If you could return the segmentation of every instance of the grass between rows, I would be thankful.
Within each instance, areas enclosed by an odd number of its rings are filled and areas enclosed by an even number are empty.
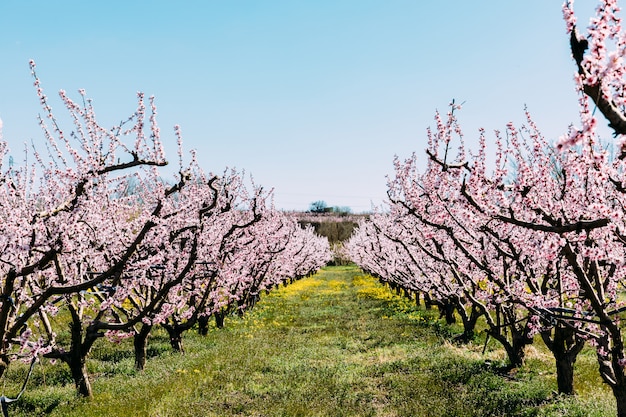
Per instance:
[[[150,357],[145,372],[133,370],[132,341],[115,345],[100,340],[89,360],[95,395],[93,399],[80,399],[76,397],[69,373],[64,364],[37,363],[24,396],[9,408],[10,417],[39,415],[62,416],[361,416],[603,416],[615,414],[611,392],[600,382],[593,352],[588,349],[581,354],[577,362],[576,387],[579,394],[575,399],[557,396],[553,360],[539,341],[529,348],[527,365],[511,375],[500,375],[497,370],[506,355],[494,342],[489,342],[483,355],[484,337],[462,347],[449,342],[459,328],[443,326],[435,312],[416,307],[409,301],[393,294],[354,267],[326,267],[317,274],[264,296],[259,304],[243,318],[230,317],[224,329],[212,329],[205,338],[191,332],[185,336],[185,355],[170,353],[165,333],[156,331],[150,342]],[[18,392],[28,365],[14,365],[0,383],[4,395],[11,396]]]

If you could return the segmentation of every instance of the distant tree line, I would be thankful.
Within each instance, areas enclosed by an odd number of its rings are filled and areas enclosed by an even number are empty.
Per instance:
[[[326,237],[333,252],[333,259],[329,264],[340,265],[344,265],[352,262],[344,254],[343,243],[349,239],[353,234],[354,229],[358,226],[360,220],[369,217],[369,215],[361,214],[359,215],[351,214],[349,208],[345,207],[328,207],[324,201],[318,201],[311,203],[309,212],[300,213],[296,213],[297,221],[303,228],[312,227],[315,233],[323,237]]]
[[[326,202],[322,200],[317,200],[319,201],[312,202],[309,207],[309,213],[333,213],[342,215],[346,216],[352,213],[350,207],[344,206],[328,206]]]

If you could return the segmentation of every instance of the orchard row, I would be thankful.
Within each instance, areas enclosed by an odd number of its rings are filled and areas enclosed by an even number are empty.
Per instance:
[[[622,28],[616,1],[603,0],[584,37],[578,33],[571,1],[564,5],[564,15],[577,71],[575,79],[580,99],[580,127],[573,127],[555,146],[544,138],[527,112],[525,125],[519,128],[510,123],[504,132],[496,132],[493,149],[484,131],[479,132],[479,148],[472,153],[465,148],[463,134],[456,117],[460,107],[453,102],[447,115],[436,114],[436,126],[428,132],[427,162],[423,172],[419,172],[417,157],[395,161],[395,175],[388,182],[389,209],[363,221],[346,246],[349,256],[366,271],[395,286],[428,297],[452,318],[455,311],[465,327],[461,340],[471,340],[478,319],[485,323],[488,335],[504,346],[511,368],[524,364],[525,348],[538,334],[554,356],[559,392],[574,393],[573,368],[576,357],[586,343],[596,348],[599,372],[616,397],[618,416],[626,416],[626,352],[620,320],[625,312],[626,260],[626,86],[624,56],[626,52],[626,34]],[[595,114],[607,118],[617,138],[616,153],[600,142]]]
[[[163,180],[160,172],[166,164],[154,101],[139,94],[136,112],[117,126],[108,129],[98,124],[92,104],[81,89],[78,104],[63,91],[59,92],[73,125],[70,133],[62,129],[51,108],[31,60],[34,83],[43,111],[40,122],[47,144],[29,151],[24,165],[14,165],[6,143],[0,139],[3,164],[0,171],[0,376],[14,360],[34,361],[41,356],[61,361],[69,366],[79,394],[92,395],[85,363],[94,343],[103,336],[114,342],[127,337],[134,338],[136,368],[142,369],[146,360],[146,345],[151,330],[159,325],[167,329],[173,349],[182,350],[182,334],[195,326],[205,332],[211,317],[220,326],[226,313],[242,313],[253,306],[263,292],[310,274],[326,264],[331,256],[327,240],[316,235],[311,228],[301,228],[296,219],[274,209],[270,194],[232,169],[218,175],[205,173],[198,164],[194,152],[185,157],[179,127],[174,128],[178,141],[178,174],[171,184]]]

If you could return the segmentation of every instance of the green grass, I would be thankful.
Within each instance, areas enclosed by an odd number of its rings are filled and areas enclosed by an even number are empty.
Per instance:
[[[145,372],[133,370],[132,344],[128,341],[116,346],[104,340],[98,342],[89,360],[95,396],[90,400],[76,398],[68,371],[64,365],[38,364],[26,392],[20,401],[10,407],[10,416],[234,416],[602,416],[615,414],[611,392],[600,382],[592,350],[583,351],[577,362],[576,384],[579,396],[568,399],[555,395],[556,385],[551,357],[539,341],[529,348],[527,365],[512,375],[499,375],[497,366],[505,360],[504,352],[493,342],[488,343],[486,354],[482,354],[484,340],[480,335],[473,344],[458,347],[449,341],[461,328],[449,328],[439,321],[436,312],[416,308],[409,300],[396,296],[354,267],[330,267],[313,276],[266,295],[245,318],[229,317],[224,329],[212,329],[205,338],[189,332],[184,339],[186,354],[171,354],[165,333],[156,331],[150,342],[150,355]],[[18,391],[27,369],[26,365],[16,364],[1,381],[4,395],[11,396]]]

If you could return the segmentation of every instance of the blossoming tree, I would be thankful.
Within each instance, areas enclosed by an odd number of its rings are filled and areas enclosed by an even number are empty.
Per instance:
[[[626,415],[625,355],[619,316],[625,310],[617,293],[624,280],[624,160],[626,155],[623,137],[625,132],[623,58],[626,42],[618,12],[617,1],[601,1],[585,38],[579,36],[571,1],[565,4],[564,13],[570,35],[570,45],[577,69],[576,82],[580,92],[581,128],[571,128],[555,150],[541,136],[529,116],[525,128],[518,130],[510,123],[506,130],[506,139],[496,133],[497,159],[493,174],[486,171],[484,132],[477,157],[465,158],[462,144],[457,161],[448,159],[449,132],[455,132],[450,114],[447,122],[438,121],[436,130],[442,141],[444,152],[431,145],[428,150],[430,163],[426,174],[414,182],[401,170],[396,170],[396,184],[400,184],[403,193],[391,192],[392,204],[399,204],[420,220],[422,224],[446,233],[453,245],[446,247],[439,259],[449,266],[451,277],[463,277],[465,296],[481,301],[490,310],[497,309],[502,301],[526,311],[530,333],[540,333],[555,357],[560,391],[573,392],[571,369],[584,340],[597,347],[600,374],[616,395],[618,415]],[[620,151],[616,158],[600,146],[593,106],[606,117],[619,140]],[[438,166],[436,177],[427,178],[434,165]],[[514,170],[507,164],[511,161],[515,163]]]
[[[45,334],[54,338],[49,316],[56,314],[60,304],[66,305],[72,317],[80,315],[90,297],[84,296],[85,292],[119,281],[136,250],[157,224],[155,220],[161,216],[164,202],[178,187],[155,186],[150,203],[138,206],[133,197],[115,197],[131,175],[157,184],[158,167],[166,164],[155,118],[154,101],[149,102],[152,112],[148,117],[143,95],[139,94],[137,110],[124,122],[108,130],[97,123],[93,106],[81,89],[82,105],[75,103],[61,90],[60,95],[75,127],[70,135],[62,129],[53,114],[35,71],[35,63],[31,62],[35,85],[44,113],[39,122],[45,134],[47,155],[35,149],[29,154],[34,161],[20,168],[9,168],[4,174],[2,201],[3,221],[2,268],[2,299],[0,307],[0,355],[3,359],[0,372],[4,371],[12,358],[53,352],[54,346],[46,342]],[[84,376],[84,362],[78,354],[59,357],[69,364],[80,392],[89,396],[90,388]],[[72,338],[80,338],[80,330],[71,326]],[[131,147],[126,144],[128,137],[135,138]],[[150,132],[144,131],[149,116]],[[87,346],[92,341],[82,340]]]
[[[190,322],[207,312],[207,303],[215,302],[216,286],[226,279],[228,288],[237,288],[230,296],[244,304],[253,299],[258,292],[277,283],[264,279],[269,272],[278,276],[275,258],[282,252],[291,253],[294,263],[286,264],[286,271],[299,273],[304,266],[310,272],[326,263],[326,256],[311,256],[312,250],[328,254],[328,244],[324,247],[315,236],[284,227],[272,220],[280,217],[268,203],[270,194],[255,186],[247,190],[239,173],[229,170],[221,177],[203,174],[193,152],[190,164],[184,165],[180,127],[174,127],[179,145],[179,173],[173,185],[164,182],[159,168],[166,165],[153,97],[146,103],[143,93],[139,93],[136,111],[118,125],[108,129],[98,123],[92,103],[80,89],[78,103],[61,90],[60,95],[74,128],[68,134],[54,114],[31,62],[34,83],[43,111],[40,123],[46,143],[28,150],[26,163],[19,167],[2,164],[9,151],[0,136],[0,229],[0,376],[14,359],[43,356],[60,360],[68,365],[79,394],[89,397],[92,392],[85,364],[94,343],[105,336],[112,340],[134,337],[137,368],[144,367],[146,340],[152,327],[160,323],[165,327],[178,318]],[[237,262],[241,273],[228,275],[229,260],[236,253],[244,253]],[[261,265],[261,278],[249,279],[250,265]],[[293,250],[290,245],[297,240],[302,247]],[[269,224],[263,231],[256,224]],[[64,330],[69,316],[69,332]]]

